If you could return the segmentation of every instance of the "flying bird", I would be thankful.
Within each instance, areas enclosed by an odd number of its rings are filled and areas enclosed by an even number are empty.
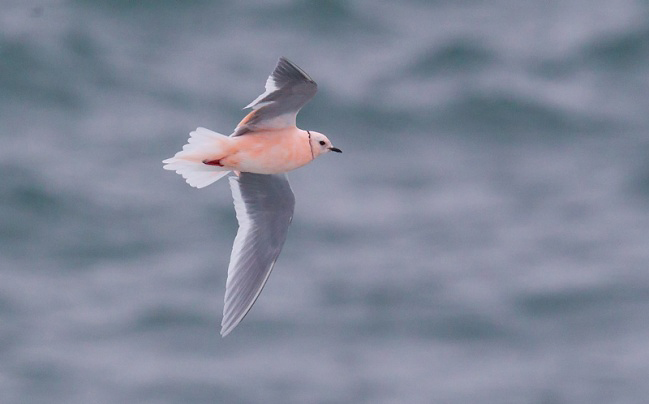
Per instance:
[[[330,151],[341,153],[324,134],[314,131],[298,129],[296,125],[297,112],[317,93],[317,84],[306,72],[282,56],[265,84],[265,92],[244,108],[252,108],[229,137],[201,127],[190,133],[188,143],[174,157],[164,160],[164,169],[175,171],[183,177],[191,187],[202,188],[233,172],[237,175],[229,177],[239,229],[235,238],[228,268],[221,335],[226,336],[237,326],[249,311],[260,294],[273,268],[283,246],[293,216],[295,201],[286,173],[309,163],[319,156]]]

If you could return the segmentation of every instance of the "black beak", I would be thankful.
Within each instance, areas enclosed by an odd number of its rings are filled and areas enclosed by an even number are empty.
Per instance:
[[[343,152],[339,149],[335,147],[330,147],[329,149],[334,152],[341,153]]]

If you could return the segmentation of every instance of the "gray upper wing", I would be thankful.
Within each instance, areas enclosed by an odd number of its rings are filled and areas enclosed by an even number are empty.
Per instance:
[[[299,111],[317,92],[317,85],[307,73],[284,57],[281,57],[273,72],[266,81],[265,92],[258,97],[245,108],[254,108],[239,124],[232,135],[239,136],[259,129],[280,128],[295,125],[296,116]]]
[[[295,199],[285,174],[264,175],[244,172],[238,177],[229,177],[239,228],[233,247],[228,272],[221,335],[225,336],[233,330],[249,311],[261,292],[282,249],[294,211]]]

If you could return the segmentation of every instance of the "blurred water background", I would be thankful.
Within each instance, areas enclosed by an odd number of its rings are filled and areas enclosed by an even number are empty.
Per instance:
[[[649,3],[640,0],[352,1],[4,1],[0,13],[0,402],[4,403],[647,403],[649,393]],[[345,154],[329,155],[289,175],[297,198],[296,214],[282,256],[257,304],[239,327],[224,340],[219,334],[227,264],[237,226],[226,180],[199,191],[191,188],[178,176],[162,170],[161,160],[174,154],[197,125],[228,134],[246,113],[240,109],[263,91],[264,81],[282,54],[301,66],[319,83],[319,93],[298,117],[298,126],[326,133]]]

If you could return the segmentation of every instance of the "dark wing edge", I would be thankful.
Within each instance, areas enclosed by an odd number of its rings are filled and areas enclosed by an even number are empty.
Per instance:
[[[315,85],[315,81],[302,69],[298,66],[283,56],[279,58],[277,66],[271,75],[275,80],[276,83],[280,88],[287,84],[294,82],[303,81]]]

